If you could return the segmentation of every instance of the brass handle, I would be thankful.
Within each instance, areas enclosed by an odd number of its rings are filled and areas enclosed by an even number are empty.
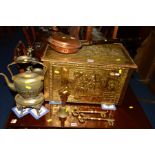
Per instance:
[[[47,70],[47,66],[46,66],[42,63],[38,61],[32,60],[30,61],[33,63],[37,63],[43,66],[44,67],[43,71],[44,69],[44,74],[43,72],[44,76]]]
[[[44,76],[47,70],[47,65],[46,67],[43,63],[36,61],[32,60],[29,62],[36,63],[37,63],[43,66],[44,68],[44,74],[43,72]],[[7,65],[7,68],[9,72],[11,75],[12,78],[13,76],[13,74],[10,67],[11,66],[17,63],[15,61]]]

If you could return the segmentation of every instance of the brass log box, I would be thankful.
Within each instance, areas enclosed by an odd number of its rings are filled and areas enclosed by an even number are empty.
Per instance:
[[[77,53],[71,54],[64,54],[54,51],[48,44],[41,59],[46,67],[47,65],[47,70],[44,81],[44,93],[46,101],[60,101],[59,91],[67,89],[70,93],[70,96],[68,98],[68,102],[81,103],[86,104],[84,103],[101,104],[119,104],[122,102],[125,92],[132,70],[137,68],[136,64],[135,64],[122,44],[118,43],[111,44],[105,44],[99,45],[83,46]]]

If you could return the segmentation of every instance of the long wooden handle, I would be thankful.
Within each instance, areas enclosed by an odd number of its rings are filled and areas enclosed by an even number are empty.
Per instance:
[[[118,30],[118,26],[114,26],[114,31],[113,32],[112,39],[116,39],[117,37]]]

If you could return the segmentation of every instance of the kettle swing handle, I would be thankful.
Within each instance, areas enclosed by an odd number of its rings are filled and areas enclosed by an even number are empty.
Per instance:
[[[47,66],[45,66],[42,62],[31,60],[32,63],[36,63],[41,65],[45,68],[43,70],[43,74],[44,76],[47,70]]]
[[[32,60],[29,62],[36,63],[37,63],[43,66],[44,67],[43,72],[44,76],[47,70],[47,65],[46,67],[43,63],[36,61]],[[13,76],[13,74],[10,67],[11,66],[17,63],[14,61],[13,62],[7,65],[7,68],[9,72],[11,75],[12,78]]]

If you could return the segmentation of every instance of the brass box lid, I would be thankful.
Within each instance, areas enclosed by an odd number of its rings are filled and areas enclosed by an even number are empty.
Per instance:
[[[63,63],[76,64],[83,64],[87,66],[87,65],[108,67],[112,66],[113,67],[122,67],[133,68],[137,68],[137,66],[133,61],[129,55],[127,51],[122,44],[118,43],[113,43],[115,44],[105,44],[99,45],[83,46],[79,51],[79,52],[72,54],[65,54],[59,53],[55,51],[48,45],[47,46],[43,56],[41,59],[43,61],[49,61],[55,63],[60,63],[65,64]]]

